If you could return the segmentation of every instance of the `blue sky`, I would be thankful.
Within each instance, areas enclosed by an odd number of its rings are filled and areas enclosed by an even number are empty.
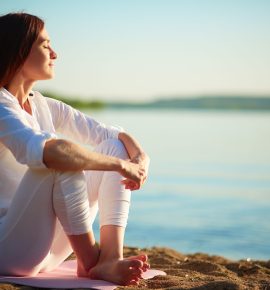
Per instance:
[[[147,100],[164,96],[190,96],[219,94],[270,95],[270,1],[266,0],[135,0],[78,0],[74,1],[60,0],[0,0],[0,14],[22,10],[39,16],[44,19],[54,48],[58,54],[56,65],[56,76],[54,80],[40,82],[36,85],[37,89],[47,90],[70,96],[75,96],[90,99],[131,100]]]

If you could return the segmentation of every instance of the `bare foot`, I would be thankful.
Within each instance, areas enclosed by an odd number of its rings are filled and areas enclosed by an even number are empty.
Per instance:
[[[131,256],[123,259],[126,260],[139,260],[143,262],[143,264],[142,268],[143,272],[146,272],[150,267],[151,266],[147,263],[148,259],[147,255],[145,254],[139,254],[141,255]],[[77,276],[80,277],[89,277],[88,271],[85,270],[82,266],[78,265],[77,268]]]
[[[98,264],[89,271],[88,276],[93,279],[99,279],[115,283],[119,285],[134,285],[138,284],[138,280],[140,279],[143,272],[143,262],[138,259],[126,259],[122,260],[116,259],[112,259],[114,260],[99,261]]]
[[[151,264],[147,263],[148,259],[148,256],[145,254],[139,254],[141,255],[131,256],[124,259],[130,260],[134,260],[135,259],[139,260],[143,262],[143,266],[142,269],[145,273],[150,267],[150,265]]]

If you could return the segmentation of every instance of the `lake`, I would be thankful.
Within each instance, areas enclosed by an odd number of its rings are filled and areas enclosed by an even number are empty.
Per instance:
[[[126,245],[139,247],[162,246],[170,247],[184,253],[204,252],[210,254],[216,254],[235,259],[247,258],[269,260],[270,254],[270,112],[213,111],[163,110],[104,110],[87,112],[93,117],[107,124],[119,125],[132,134],[138,139],[151,157],[150,174],[147,182],[142,190],[133,192],[132,197],[132,203],[125,241]]]

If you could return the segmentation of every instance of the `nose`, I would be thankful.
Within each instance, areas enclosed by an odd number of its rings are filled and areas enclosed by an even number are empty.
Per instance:
[[[52,49],[50,51],[50,58],[54,60],[55,59],[57,59],[57,55],[55,51]]]

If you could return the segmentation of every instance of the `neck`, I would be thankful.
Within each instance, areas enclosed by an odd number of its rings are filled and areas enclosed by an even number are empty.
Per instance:
[[[27,100],[30,92],[34,84],[34,81],[26,81],[16,77],[6,86],[6,88],[11,94],[17,98],[21,106],[23,106]]]

